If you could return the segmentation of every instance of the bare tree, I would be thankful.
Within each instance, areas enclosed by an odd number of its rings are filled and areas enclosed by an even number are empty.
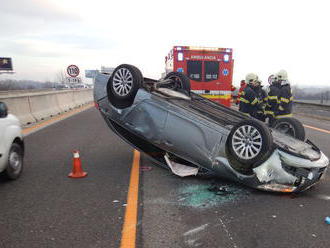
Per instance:
[[[66,72],[64,70],[60,70],[56,73],[56,77],[55,81],[59,82],[57,83],[65,84],[66,82]]]

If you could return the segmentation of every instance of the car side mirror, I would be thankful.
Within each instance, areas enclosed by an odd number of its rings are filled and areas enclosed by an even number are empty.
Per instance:
[[[7,105],[3,102],[0,102],[0,118],[4,118],[7,117],[8,113],[8,109]]]

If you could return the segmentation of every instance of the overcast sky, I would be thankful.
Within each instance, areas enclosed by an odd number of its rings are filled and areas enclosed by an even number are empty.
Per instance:
[[[307,86],[311,85],[330,86],[330,78],[328,74],[330,64],[330,35],[329,28],[330,20],[329,7],[326,0],[301,1],[289,0],[229,0],[213,0],[186,1],[170,0],[164,1],[132,0],[119,1],[103,0],[83,1],[77,0],[1,0],[0,13],[0,57],[12,57],[16,75],[0,75],[0,79],[7,78],[19,79],[48,80],[54,81],[59,71],[64,70],[69,64],[77,64],[83,72],[86,69],[98,69],[102,66],[114,67],[121,63],[130,63],[139,67],[145,76],[159,78],[164,69],[164,58],[173,45],[184,45],[233,48],[235,61],[234,72],[234,80],[235,84],[249,72],[256,72],[265,82],[270,74],[282,69],[287,70],[292,84]]]

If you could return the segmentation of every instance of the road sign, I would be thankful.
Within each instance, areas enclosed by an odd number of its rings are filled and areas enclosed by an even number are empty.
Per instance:
[[[73,65],[69,65],[67,68],[67,72],[69,76],[73,77],[77,77],[79,75],[80,71],[78,67],[79,66]]]
[[[12,59],[7,57],[0,57],[0,70],[8,71],[12,71],[13,70],[12,63]]]
[[[72,84],[78,84],[82,82],[81,78],[79,77],[67,77],[66,80],[67,83]]]

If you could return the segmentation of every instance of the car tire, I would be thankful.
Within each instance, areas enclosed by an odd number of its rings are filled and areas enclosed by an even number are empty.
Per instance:
[[[107,87],[108,99],[112,105],[118,108],[125,108],[131,106],[138,90],[142,85],[143,78],[140,70],[134,66],[126,64],[122,64],[115,68],[115,69],[108,81]]]
[[[191,88],[190,81],[188,77],[182,73],[178,72],[171,72],[167,74],[164,79],[171,79],[172,81],[172,83],[168,85],[164,86],[165,87],[174,90],[178,91],[187,95],[190,96],[190,92]]]
[[[259,121],[255,120],[244,120],[235,125],[232,129],[228,137],[227,142],[227,152],[229,156],[229,160],[234,162],[231,164],[235,164],[235,169],[244,172],[248,172],[268,159],[271,154],[273,150],[273,141],[272,136],[269,129],[266,125]]]
[[[139,70],[136,66],[130,65],[133,69],[134,68],[137,73],[140,77],[142,82],[143,82],[143,76],[141,70],[140,72],[140,68]],[[140,88],[142,86],[141,84]]]
[[[305,130],[302,123],[298,120],[294,118],[288,117],[285,118],[277,119],[272,125],[271,127],[281,132],[300,140],[304,141],[305,139]]]
[[[24,153],[22,148],[19,144],[15,143],[13,143],[11,147],[8,155],[8,159],[7,166],[4,172],[5,175],[8,179],[13,180],[17,179],[21,174],[23,170],[23,159]]]

